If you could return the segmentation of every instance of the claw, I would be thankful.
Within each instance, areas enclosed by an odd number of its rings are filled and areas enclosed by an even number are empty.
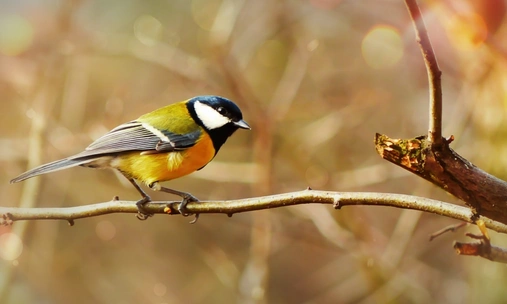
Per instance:
[[[187,212],[186,205],[190,202],[199,202],[199,200],[194,196],[189,193],[185,193],[185,194],[182,201],[178,207],[178,212],[179,210],[180,214],[186,217],[191,215],[192,214]],[[191,224],[192,224],[196,223],[199,217],[199,213],[198,215],[196,212],[195,217],[190,223]]]
[[[178,211],[184,216],[189,216],[190,214],[189,212],[188,214],[186,207],[189,202],[198,202],[199,200],[194,196],[189,193],[185,193],[182,197],[183,198],[181,203],[178,207]]]
[[[188,223],[193,224],[197,222],[199,218],[199,214],[197,213],[196,212],[194,219]]]
[[[178,207],[178,211],[184,216],[187,216],[192,215],[186,211],[186,205],[190,202],[199,202],[199,201],[196,197],[189,193],[176,190],[164,187],[161,187],[158,182],[157,182],[150,184],[150,188],[156,191],[160,191],[176,195],[181,197],[183,199]],[[195,219],[189,223],[193,223],[197,222],[198,218],[198,214],[195,214]]]
[[[146,210],[145,205],[146,203],[151,202],[151,198],[145,193],[135,181],[135,180],[125,175],[125,176],[132,184],[141,195],[142,199],[137,202],[136,205],[138,209],[138,214],[137,212],[136,217],[140,220],[145,220],[152,216],[153,216],[153,214]],[[112,200],[117,200],[117,196]]]
[[[144,197],[136,203],[138,210],[138,214],[137,212],[136,217],[140,220],[147,220],[148,218],[153,216],[153,214],[146,210],[145,205],[146,204],[149,202],[151,202],[151,198],[149,196],[145,196],[147,197]]]

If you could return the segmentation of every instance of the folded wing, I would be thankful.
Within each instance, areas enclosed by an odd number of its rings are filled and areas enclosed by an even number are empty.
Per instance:
[[[135,121],[131,121],[115,128],[92,143],[82,152],[64,159],[45,164],[28,171],[13,179],[11,183],[18,182],[35,176],[89,163],[101,158],[124,152],[138,151],[144,154],[164,153],[184,150],[189,148],[196,144],[203,131],[200,129],[184,134],[178,134],[167,131],[157,129],[146,123]]]

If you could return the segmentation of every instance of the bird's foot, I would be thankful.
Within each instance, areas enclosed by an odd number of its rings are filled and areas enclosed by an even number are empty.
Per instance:
[[[159,183],[155,182],[150,185],[150,188],[156,191],[161,191],[167,193],[168,193],[179,196],[183,199],[178,207],[178,211],[184,216],[188,216],[191,215],[186,208],[186,205],[190,202],[198,202],[200,201],[196,197],[189,193],[176,190],[164,187],[161,187]],[[199,217],[199,214],[195,214],[195,219],[190,222],[191,224],[196,223]]]
[[[190,202],[199,202],[199,201],[196,197],[189,193],[182,193],[181,198],[182,196],[182,201],[178,207],[178,212],[179,210],[180,214],[186,217],[192,215],[186,208],[186,205]],[[199,217],[199,213],[195,213],[195,218],[189,223],[193,224],[196,223]]]
[[[149,202],[151,202],[151,198],[148,196],[146,196],[144,197],[136,203],[138,210],[138,214],[137,212],[136,217],[140,220],[147,220],[148,218],[153,216],[153,213],[149,212],[145,207],[145,205]]]

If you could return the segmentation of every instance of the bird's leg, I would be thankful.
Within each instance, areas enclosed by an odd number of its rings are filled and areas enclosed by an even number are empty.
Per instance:
[[[145,220],[154,215],[153,214],[153,213],[148,212],[145,207],[146,202],[147,203],[152,201],[149,195],[147,195],[135,181],[135,180],[129,177],[127,177],[127,178],[141,195],[142,197],[143,198],[138,201],[137,201],[136,205],[138,209],[138,212],[136,216],[139,220]]]
[[[196,197],[189,193],[176,190],[169,188],[163,187],[157,182],[156,182],[152,184],[151,183],[150,188],[156,191],[160,191],[176,195],[181,197],[182,201],[179,206],[178,210],[183,216],[187,216],[192,215],[186,211],[186,205],[190,202],[197,202],[199,201]],[[195,219],[190,223],[194,223],[198,220],[199,214],[195,214]]]

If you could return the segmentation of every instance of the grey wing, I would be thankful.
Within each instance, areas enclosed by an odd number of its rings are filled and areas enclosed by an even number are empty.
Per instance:
[[[26,172],[11,180],[11,183],[18,182],[39,175],[81,165],[85,165],[102,157],[116,153],[132,151],[139,151],[144,154],[150,154],[177,151],[183,150],[193,146],[197,142],[203,131],[199,129],[186,134],[178,134],[159,130],[145,123],[133,121],[117,127],[94,142],[84,151],[80,153],[64,159],[45,164]]]
[[[195,145],[203,131],[199,130],[185,134],[178,134],[167,131],[159,130],[148,124],[136,121],[132,121],[121,125],[115,128],[89,145],[84,151],[72,157],[77,158],[94,155],[104,155],[123,152],[140,151],[150,153],[160,153],[184,150]]]

